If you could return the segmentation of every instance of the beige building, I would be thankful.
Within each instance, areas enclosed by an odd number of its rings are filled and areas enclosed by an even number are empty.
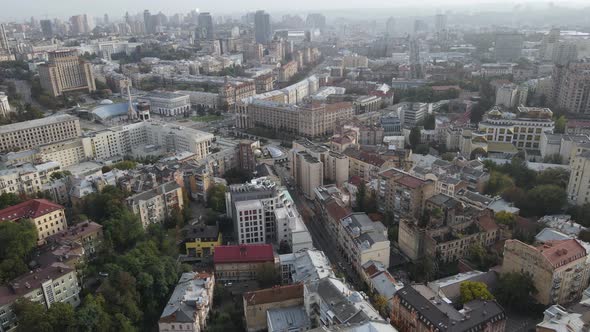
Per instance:
[[[278,257],[274,252],[271,244],[244,244],[242,245],[229,245],[219,246],[215,248],[213,259],[216,279],[220,281],[241,282],[241,281],[256,280],[259,270],[262,265],[271,265],[278,270]]]
[[[352,55],[347,55],[342,58],[342,66],[345,68],[364,67],[368,67],[368,58],[365,56],[354,54],[350,54]]]
[[[334,183],[338,186],[342,186],[349,178],[349,161],[347,155],[332,151],[326,147],[312,142],[306,139],[293,141],[293,151],[305,151],[315,158],[322,162],[324,170],[323,171],[324,179],[330,183]]]
[[[590,265],[587,260],[587,253],[583,246],[575,239],[557,241],[551,241],[537,247],[526,244],[517,240],[506,240],[502,268],[502,273],[515,272],[524,272],[531,276],[537,291],[535,297],[538,302],[545,305],[554,304],[567,304],[579,299],[588,284],[590,273]]]
[[[214,275],[204,272],[187,272],[182,274],[167,304],[164,308],[158,323],[158,332],[175,332],[180,331],[197,332],[204,331],[206,327],[208,315],[213,304],[213,296],[215,281]]]
[[[128,198],[128,204],[136,215],[139,215],[142,225],[146,228],[153,223],[162,223],[169,217],[174,209],[182,210],[184,206],[182,188],[177,183],[172,181],[145,192],[132,196]]]
[[[44,90],[48,91],[52,96],[56,97],[61,95],[65,92],[81,90],[85,90],[91,92],[96,90],[94,77],[90,63],[80,59],[76,50],[62,50],[56,51],[48,52],[48,63],[39,66],[39,73],[41,84]]]
[[[324,175],[324,167],[322,162],[305,151],[299,151],[293,150],[291,153],[291,173],[294,179],[295,183],[307,198],[314,199],[314,189],[323,185]]]
[[[0,210],[0,222],[18,222],[22,220],[30,220],[34,224],[37,231],[38,242],[43,243],[46,238],[67,229],[67,224],[64,207],[45,199],[32,199],[10,207]]]
[[[590,62],[572,62],[564,66],[558,65],[554,66],[552,77],[552,100],[558,107],[572,113],[590,113],[590,99],[587,98],[588,93],[590,93]]]
[[[344,102],[331,104],[310,104],[302,106],[298,106],[256,99],[246,103],[238,105],[236,109],[237,115],[236,119],[238,128],[247,129],[257,127],[264,127],[278,131],[296,134],[306,137],[315,137],[329,135],[333,133],[335,124],[338,120],[349,119],[353,116],[353,111],[352,104],[348,102]]]
[[[298,65],[296,61],[291,61],[279,67],[279,72],[278,81],[281,82],[289,82],[294,75],[297,74],[298,70]]]
[[[0,116],[5,117],[7,117],[9,113],[13,112],[12,111],[9,103],[8,98],[5,93],[1,92],[0,93]]]
[[[568,200],[573,204],[580,205],[590,202],[590,150],[580,149],[582,152],[572,157],[570,164],[571,171],[567,189]]]
[[[78,137],[82,134],[78,118],[68,115],[55,115],[39,119],[21,122],[8,125],[0,126],[0,151],[28,150],[44,144],[53,143]]]
[[[55,162],[48,162],[43,164],[39,164],[34,166],[30,164],[26,164],[16,167],[3,170],[0,170],[0,194],[5,193],[13,193],[19,195],[32,196],[41,191],[44,184],[48,182],[50,179],[51,174],[61,169],[59,164]]]
[[[405,216],[413,218],[420,218],[422,214],[426,201],[431,197],[435,195],[435,182],[431,180],[424,180],[411,175],[399,169],[392,168],[378,173],[379,188],[378,193],[379,207],[384,211],[394,212],[397,216]]]
[[[58,142],[41,145],[37,150],[37,155],[42,162],[47,162],[51,161],[59,163],[61,167],[67,167],[78,164],[84,161],[88,160],[87,151],[85,151],[84,146],[81,139],[77,138]]]
[[[57,262],[48,266],[42,267],[25,274],[5,285],[0,287],[0,317],[1,325],[0,330],[5,331],[14,331],[18,324],[17,322],[18,318],[14,310],[14,304],[17,300],[25,298],[31,301],[39,303],[45,308],[49,308],[55,303],[59,302],[68,303],[76,308],[80,303],[79,293],[81,289],[78,280],[76,270],[62,263]]]
[[[244,293],[243,298],[244,316],[246,323],[246,328],[248,332],[263,331],[268,329],[267,320],[267,312],[272,309],[281,308],[286,308],[296,306],[302,306],[304,302],[303,284],[296,284],[277,287]]]

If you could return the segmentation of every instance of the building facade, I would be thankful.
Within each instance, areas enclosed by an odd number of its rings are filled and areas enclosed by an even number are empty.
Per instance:
[[[45,118],[21,122],[9,125],[0,126],[0,151],[28,150],[44,144],[53,143],[82,136],[78,118],[68,115],[53,115]]]
[[[54,235],[68,228],[65,213],[65,208],[61,206],[45,199],[32,199],[6,208],[0,211],[0,222],[19,222],[25,220],[30,220],[35,226],[37,233],[37,239],[39,243],[43,243],[47,237]]]
[[[179,212],[183,209],[185,203],[183,199],[183,195],[182,188],[175,182],[169,182],[148,191],[129,197],[127,201],[133,212],[138,215],[143,226],[145,228],[154,223],[163,223],[172,213],[176,208]]]
[[[57,51],[48,52],[48,63],[39,66],[39,73],[41,84],[44,90],[48,91],[52,96],[56,97],[61,95],[65,92],[83,90],[91,92],[96,90],[94,77],[90,63],[80,59],[76,50],[62,50]]]

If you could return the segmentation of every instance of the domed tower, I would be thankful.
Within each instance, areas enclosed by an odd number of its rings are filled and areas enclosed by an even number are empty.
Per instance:
[[[150,120],[150,107],[149,103],[142,101],[137,104],[137,111],[139,120],[144,121]]]

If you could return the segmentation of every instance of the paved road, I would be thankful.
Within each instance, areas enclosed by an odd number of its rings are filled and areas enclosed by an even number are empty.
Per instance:
[[[329,237],[328,233],[323,224],[316,215],[311,201],[304,197],[300,190],[296,189],[288,189],[309,231],[312,238],[314,247],[324,252],[334,267],[335,271],[339,271],[345,276],[347,281],[353,285],[358,290],[364,289],[363,283],[358,275],[344,257],[333,240]],[[275,169],[283,184],[294,183],[287,169],[281,166],[275,164]]]

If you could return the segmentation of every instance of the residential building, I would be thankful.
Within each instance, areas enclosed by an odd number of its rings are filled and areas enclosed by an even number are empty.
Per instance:
[[[311,329],[311,322],[303,306],[291,306],[293,307],[281,308],[272,308],[267,311],[267,324],[269,332],[292,331],[306,331]]]
[[[255,39],[257,44],[267,44],[271,39],[272,35],[272,31],[270,19],[270,15],[262,10],[260,10],[255,13],[254,20]]]
[[[191,114],[191,103],[189,95],[176,92],[157,91],[153,92],[149,92],[146,96],[142,96],[139,100],[142,101],[149,102],[151,111],[163,116],[177,116],[182,115],[186,116]]]
[[[516,84],[505,84],[498,88],[496,92],[496,96],[495,105],[503,106],[509,108],[515,107],[517,105],[518,97],[518,90]]]
[[[7,117],[12,111],[8,100],[8,96],[3,92],[0,92],[0,116],[5,117]]]
[[[581,205],[590,202],[590,150],[586,150],[576,155],[571,159],[570,166],[571,169],[570,176],[567,187],[567,193],[568,199],[572,204]]]
[[[35,150],[35,154],[37,159],[43,162],[55,162],[59,163],[61,167],[65,168],[74,165],[76,165],[88,160],[87,152],[81,138],[72,139],[40,145]]]
[[[387,228],[380,222],[374,222],[363,212],[353,213],[341,219],[338,225],[338,237],[337,241],[340,249],[346,260],[349,262],[359,275],[362,275],[363,265],[369,261],[380,262],[385,268],[389,268],[390,256],[390,243],[387,237]]]
[[[269,324],[267,318],[268,313],[272,310],[287,308],[299,307],[303,306],[304,294],[304,289],[302,284],[296,284],[292,285],[280,286],[261,290],[244,293],[243,298],[244,315],[246,323],[246,331],[251,332],[269,330]]]
[[[79,58],[76,50],[61,50],[48,52],[48,63],[38,66],[41,85],[49,94],[55,97],[59,96],[66,92],[82,90],[89,92],[95,91],[96,89],[94,77],[90,63]]]
[[[291,160],[293,163],[296,152],[300,151],[304,151],[322,163],[323,167],[323,175],[325,182],[334,183],[341,187],[349,178],[349,161],[346,155],[333,151],[324,146],[312,142],[306,139],[301,139],[293,141],[293,147],[291,151]]]
[[[5,54],[9,55],[11,54],[10,45],[9,45],[7,36],[6,32],[6,28],[5,24],[0,24],[0,54],[4,53]]]
[[[397,291],[404,287],[404,284],[397,280],[390,274],[385,266],[379,262],[369,261],[363,265],[363,273],[361,276],[365,281],[371,291],[384,297],[387,301],[387,308],[388,312],[391,312],[393,305],[393,297]]]
[[[401,106],[398,110],[398,114],[402,121],[402,126],[405,128],[412,128],[423,123],[428,113],[428,105],[425,103],[406,103]]]
[[[291,173],[296,184],[306,197],[313,200],[314,189],[323,185],[324,175],[324,167],[322,162],[305,151],[299,151],[293,150],[291,153]]]
[[[210,259],[213,255],[216,247],[222,245],[222,235],[217,225],[206,225],[202,223],[193,224],[185,226],[182,230],[183,240],[186,253],[187,256],[203,260],[206,259]]]
[[[55,115],[39,119],[21,122],[13,124],[0,126],[0,150],[5,152],[32,149],[44,144],[53,143],[81,136],[81,130],[78,118],[68,115]]]
[[[292,77],[294,77],[296,73],[297,75],[298,69],[298,65],[296,61],[291,61],[286,63],[279,68],[278,81],[279,82],[285,83],[290,81]]]
[[[145,228],[154,223],[163,223],[172,213],[176,208],[179,212],[183,209],[185,203],[183,197],[182,187],[175,182],[171,181],[160,186],[132,196],[127,198],[127,202],[134,214],[138,215],[143,226]]]
[[[68,227],[65,214],[65,208],[46,199],[32,199],[0,210],[0,222],[19,222],[29,220],[34,224],[37,232],[37,239],[39,243],[45,242],[46,238],[56,234],[67,229]]]
[[[485,284],[492,293],[496,288],[498,280],[498,274],[496,271],[492,270],[485,272],[475,270],[457,274],[444,278],[428,282],[427,286],[439,297],[448,303],[450,302],[455,303],[459,302],[461,298],[461,284],[464,282],[479,282]]]
[[[534,296],[537,301],[545,305],[554,304],[565,304],[581,298],[583,291],[587,287],[590,275],[590,265],[587,259],[587,253],[583,246],[575,239],[557,241],[550,241],[537,247],[526,244],[518,240],[509,240],[505,242],[502,273],[515,272],[523,272],[530,275],[537,291]]]
[[[342,59],[342,66],[345,68],[368,67],[368,58],[365,56],[360,55],[356,54],[352,54],[350,55],[345,55]]]
[[[255,81],[251,79],[238,81],[228,81],[226,76],[225,82],[219,89],[219,101],[218,103],[223,109],[232,110],[235,105],[240,101],[246,98],[253,97],[256,93],[256,85]]]
[[[590,290],[586,289],[584,292],[584,296],[580,302],[566,309],[560,305],[554,305],[546,309],[544,313],[543,321],[537,324],[536,330],[540,332],[559,332],[563,331],[582,332],[587,329],[588,324],[590,324],[590,320],[587,308],[590,303],[589,297],[590,295]]]
[[[0,315],[1,323],[0,330],[5,331],[14,331],[18,324],[18,318],[14,310],[14,305],[17,300],[22,299],[26,299],[41,304],[44,309],[49,309],[54,303],[61,302],[71,304],[75,309],[80,303],[79,293],[81,289],[76,270],[60,262],[55,262],[41,267],[24,274],[19,277],[0,287]]]
[[[260,141],[241,140],[238,146],[239,168],[249,173],[251,173],[255,171],[257,163],[256,160],[256,155],[257,151],[260,152]]]
[[[13,193],[19,195],[33,196],[43,190],[44,185],[48,183],[51,179],[51,175],[55,172],[60,170],[61,168],[59,164],[55,162],[46,162],[48,163],[39,164],[34,166],[30,164],[24,164],[17,167],[10,168],[0,171],[0,193]]]
[[[257,275],[261,265],[270,265],[277,269],[278,259],[273,250],[272,245],[268,244],[244,244],[242,245],[228,245],[216,247],[213,258],[215,269],[215,275],[218,280],[224,282],[235,282],[253,280],[257,280]]]
[[[279,256],[279,262],[281,270],[281,279],[283,284],[295,284],[306,283],[328,277],[335,277],[334,273],[332,269],[331,264],[324,252],[314,249],[304,249],[287,254],[283,254]]]
[[[311,236],[304,222],[295,206],[290,206],[288,207],[282,207],[274,209],[276,226],[276,243],[280,245],[283,243],[287,244],[292,252],[308,249],[313,249],[313,244]]]
[[[524,35],[517,33],[497,33],[495,39],[495,43],[494,47],[495,53],[495,57],[497,62],[515,62],[521,57],[522,53],[523,46],[524,40]]]
[[[383,102],[381,97],[376,96],[361,96],[356,99],[353,103],[355,114],[359,114],[377,111],[377,110],[381,109]]]
[[[590,62],[583,61],[581,62],[571,62],[565,66],[555,65],[553,70],[552,79],[553,85],[551,98],[556,106],[571,113],[590,113],[590,98],[588,98],[590,91]]]
[[[420,218],[424,208],[426,200],[435,195],[435,183],[431,180],[424,180],[411,175],[399,169],[392,168],[383,171],[378,174],[378,191],[377,196],[380,209],[392,212],[398,216],[407,216],[413,218]]]
[[[181,276],[168,302],[164,308],[158,323],[158,328],[159,332],[170,332],[183,331],[198,332],[206,330],[207,321],[209,313],[213,304],[213,297],[215,281],[215,277],[211,274],[204,272],[185,272]]]
[[[482,330],[498,332],[505,331],[506,327],[507,317],[502,307],[494,301],[475,300],[465,303],[463,309],[459,311],[439,297],[431,290],[423,284],[419,284],[404,287],[395,294],[391,322],[401,332],[423,332],[435,330],[442,331],[475,331]]]
[[[91,221],[84,221],[69,227],[67,230],[63,230],[45,239],[48,243],[60,245],[81,246],[84,251],[83,256],[88,260],[93,259],[100,249],[103,239],[103,234],[102,225],[96,223]]]

